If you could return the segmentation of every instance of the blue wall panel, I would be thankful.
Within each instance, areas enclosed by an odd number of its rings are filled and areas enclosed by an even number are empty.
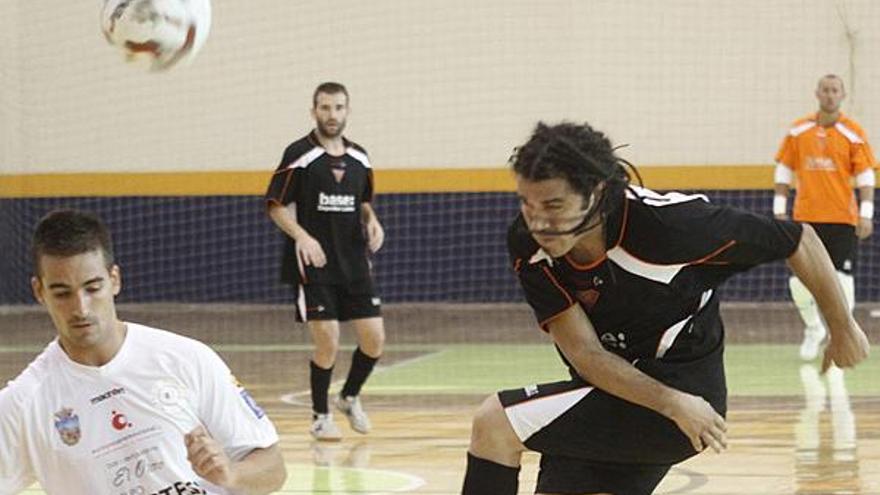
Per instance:
[[[270,303],[291,302],[292,292],[277,281],[282,237],[265,214],[263,199],[254,196],[213,196],[205,197],[147,197],[0,199],[0,304],[33,303],[29,283],[31,264],[28,250],[32,230],[39,217],[52,208],[73,207],[94,211],[103,217],[113,231],[117,257],[123,271],[124,287],[119,302],[233,302]],[[505,246],[506,227],[517,211],[516,199],[509,193],[421,193],[417,194],[388,194],[377,197],[376,208],[386,230],[386,244],[373,261],[380,292],[385,302],[442,301],[459,302],[494,302],[522,300],[510,268]],[[725,299],[750,301],[787,300],[787,270],[780,262],[735,277],[722,288]],[[871,240],[861,245],[857,276],[858,300],[880,300],[880,284],[876,279],[879,245]],[[765,212],[770,211],[771,191],[706,191],[713,201]]]

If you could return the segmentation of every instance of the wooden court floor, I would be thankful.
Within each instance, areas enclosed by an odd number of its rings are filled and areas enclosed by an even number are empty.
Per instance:
[[[273,306],[120,306],[122,318],[190,335],[213,345],[276,423],[290,475],[283,493],[313,494],[457,494],[461,485],[472,413],[481,400],[495,389],[531,383],[515,371],[538,349],[550,348],[545,336],[536,330],[527,309],[517,306],[387,306],[385,312],[389,349],[363,395],[375,429],[368,435],[354,434],[342,420],[343,441],[318,444],[308,435],[309,413],[307,369],[309,337],[290,321],[290,308]],[[666,495],[679,494],[880,494],[880,381],[871,358],[862,371],[819,375],[814,365],[800,363],[794,356],[799,329],[796,313],[785,305],[743,306],[725,306],[730,361],[756,353],[758,359],[745,363],[727,362],[731,396],[728,419],[730,447],[724,454],[704,453],[674,468],[655,493]],[[49,319],[37,308],[1,308],[0,313],[0,381],[14,377],[54,335]],[[526,454],[520,480],[520,494],[532,493],[537,472],[537,455]],[[343,380],[353,340],[346,331],[334,380]],[[863,307],[856,315],[876,345],[880,324]],[[546,373],[557,373],[552,352],[527,364],[530,369],[546,365]]]

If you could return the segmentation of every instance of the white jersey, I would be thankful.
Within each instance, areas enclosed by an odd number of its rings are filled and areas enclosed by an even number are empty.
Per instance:
[[[232,460],[238,460],[254,449],[270,447],[279,440],[273,424],[236,380],[220,357],[205,344],[173,333],[127,322],[127,334],[118,354],[102,367],[85,366],[72,361],[55,340],[15,379],[0,391],[0,495],[16,494],[38,480],[49,495],[124,495],[227,494],[194,474],[187,457],[183,436],[201,424],[223,447]]]

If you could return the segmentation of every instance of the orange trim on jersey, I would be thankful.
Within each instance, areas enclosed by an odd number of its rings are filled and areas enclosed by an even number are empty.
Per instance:
[[[560,315],[577,303],[564,289],[552,274],[547,266],[542,266],[541,268],[550,280],[565,297],[568,303],[566,307],[555,314],[539,323],[539,325],[543,331],[548,332],[545,326]]]
[[[550,280],[563,294],[569,303],[574,303],[573,299],[561,285],[552,274],[547,266],[542,266],[542,269],[547,276]]]
[[[620,249],[626,252],[631,257],[647,265],[659,266],[680,265],[678,264],[687,265],[691,265],[707,263],[708,260],[724,251],[737,242],[735,240],[731,240],[714,251],[703,257],[695,260],[685,261],[677,263],[658,263],[646,260],[637,256],[629,250],[621,246]]]
[[[729,262],[723,262],[709,263],[708,261],[713,258],[725,251],[731,247],[736,244],[736,240],[730,240],[725,244],[706,256],[700,259],[687,263],[693,265],[706,263],[711,264],[729,264]]]
[[[568,263],[571,267],[578,271],[586,271],[596,267],[607,259],[607,254],[605,254],[600,258],[594,261],[584,265],[578,263],[570,258],[569,254],[565,254],[564,258]]]
[[[279,204],[282,203],[284,197],[289,186],[292,181],[294,173],[294,172],[291,168],[290,170],[286,170],[290,173],[289,174],[287,178],[279,196]]]
[[[549,329],[546,326],[563,314],[576,304],[574,301],[570,301],[570,304],[555,314],[540,322],[539,326],[544,333],[549,333]]]
[[[585,271],[596,267],[607,259],[607,253],[600,258],[590,263],[583,265],[578,263],[572,259],[567,253],[564,257],[571,267],[578,271]],[[621,223],[620,231],[616,242],[612,249],[620,245],[625,235],[628,216],[629,202],[625,197],[624,200],[624,205]]]

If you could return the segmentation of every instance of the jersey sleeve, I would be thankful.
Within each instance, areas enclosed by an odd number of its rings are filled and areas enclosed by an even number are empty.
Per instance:
[[[853,169],[853,176],[857,175],[867,170],[877,168],[876,158],[870,145],[864,135],[862,135],[863,142],[854,144],[853,147],[851,161]]]
[[[674,250],[688,253],[687,259],[679,260],[694,265],[706,264],[721,265],[733,265],[737,272],[761,264],[790,257],[797,248],[802,234],[802,226],[795,222],[779,220],[766,215],[761,215],[734,207],[715,205],[699,199],[678,205],[656,209],[656,213],[662,218],[670,238],[664,244],[674,246]]]
[[[798,161],[797,156],[796,142],[795,137],[790,134],[792,133],[787,133],[781,144],[779,149],[775,157],[775,162],[783,165],[794,171],[796,169]]]
[[[22,424],[20,405],[15,399],[11,388],[0,389],[0,495],[10,495],[19,493],[34,482],[35,478],[22,436],[26,429]]]
[[[266,203],[271,204],[286,205],[296,200],[300,189],[302,169],[298,167],[291,167],[292,160],[289,151],[285,151],[280,163],[270,180],[265,196]]]
[[[554,318],[575,304],[575,299],[559,281],[552,271],[553,260],[533,242],[524,228],[524,224],[520,217],[511,228],[508,234],[508,246],[513,266],[527,302],[531,307],[540,326],[546,331],[546,325],[551,322]]]
[[[247,391],[237,380],[223,360],[212,349],[200,344],[198,355],[199,376],[198,407],[200,418],[212,437],[220,443],[231,459],[240,460],[255,448],[267,448],[278,442],[277,431],[269,418]]]

